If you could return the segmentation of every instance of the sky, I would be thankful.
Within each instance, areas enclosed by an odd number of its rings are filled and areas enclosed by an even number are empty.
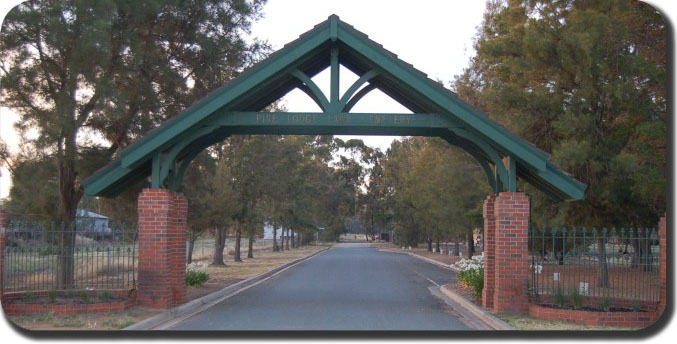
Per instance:
[[[267,40],[274,50],[279,49],[331,15],[335,14],[385,47],[435,80],[439,80],[448,85],[456,74],[460,74],[474,53],[472,40],[482,19],[485,1],[442,1],[418,0],[415,7],[410,1],[352,0],[331,1],[305,0],[270,0],[264,9],[264,17],[252,26],[252,37]],[[373,91],[353,108],[353,112],[384,112],[396,113],[409,111],[379,91]],[[298,112],[319,111],[318,107],[301,91],[295,90],[282,99],[288,111]],[[9,109],[0,107],[0,136],[12,147],[16,147],[17,137],[12,124],[17,116]],[[385,150],[395,137],[362,137],[366,144]],[[7,197],[11,183],[7,169],[3,167],[0,179],[0,198]],[[340,91],[344,92],[357,77],[342,67]],[[325,93],[329,92],[329,73],[326,71],[312,78]],[[5,0],[1,5],[0,14],[4,18],[10,7],[6,3],[19,3]],[[346,139],[351,137],[341,136]]]
[[[418,69],[426,73],[433,79],[442,80],[448,87],[448,82],[466,66],[473,53],[472,38],[481,22],[485,1],[471,0],[441,0],[437,1],[419,0],[414,1],[340,0],[327,1],[279,0],[270,0],[264,9],[265,17],[253,26],[253,35],[269,41],[276,50],[280,48],[332,14],[336,14],[344,21],[362,31],[407,62],[411,63]],[[376,94],[365,98],[354,110],[362,111],[398,112],[398,106]],[[12,127],[13,114],[6,109],[0,108],[0,136],[11,144],[17,140]],[[317,111],[312,103],[305,99],[305,95],[295,92],[286,96],[287,108],[291,111]],[[0,334],[7,342],[20,343],[30,342],[30,338],[21,336],[5,322],[0,321]],[[653,0],[649,2],[673,19],[677,14],[677,2],[673,0]],[[9,187],[9,173],[3,169],[0,181],[0,198],[6,197]],[[20,0],[0,0],[0,18],[4,18],[6,14]],[[667,342],[676,332],[673,325],[672,329],[651,337],[655,341]],[[365,138],[370,145],[386,147],[393,138]],[[314,80],[322,84],[322,75]],[[460,343],[470,343],[470,339],[464,339]],[[101,342],[115,343],[109,339]],[[472,343],[477,344],[478,339],[474,339]],[[487,342],[479,338],[479,342]]]

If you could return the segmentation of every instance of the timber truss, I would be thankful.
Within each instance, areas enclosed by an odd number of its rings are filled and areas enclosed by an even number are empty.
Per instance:
[[[149,177],[152,188],[166,188],[177,191],[180,187],[189,164],[204,149],[234,134],[360,135],[437,136],[466,151],[476,159],[484,171],[493,192],[516,191],[518,176],[557,200],[582,199],[586,187],[550,163],[548,156],[457,98],[453,93],[432,80],[335,16],[330,18],[245,72],[239,77],[190,107],[185,112],[163,124],[123,151],[120,158],[97,172],[84,182],[85,194],[113,197],[132,184]],[[409,114],[383,113],[351,113],[351,108],[373,89],[380,90],[413,112]],[[300,89],[317,104],[322,112],[310,113],[262,112],[265,107],[294,89]],[[340,64],[360,77],[342,95],[339,90]],[[330,68],[330,93],[328,98],[311,78],[326,68]]]

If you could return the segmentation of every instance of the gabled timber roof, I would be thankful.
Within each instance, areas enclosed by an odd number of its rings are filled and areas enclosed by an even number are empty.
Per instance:
[[[237,112],[259,111],[297,87],[303,86],[291,71],[299,70],[311,77],[330,66],[329,56],[332,47],[338,47],[341,64],[359,76],[371,71],[378,71],[378,76],[369,80],[369,84],[385,93],[415,113],[441,115],[448,124],[473,138],[473,143],[496,151],[502,157],[514,158],[516,175],[558,200],[578,200],[584,197],[585,185],[577,181],[551,163],[547,154],[512,133],[476,109],[462,101],[452,92],[436,82],[372,40],[368,36],[333,15],[268,57],[245,71],[239,76],[195,103],[179,115],[167,121],[121,152],[121,157],[95,173],[84,182],[85,194],[109,197],[115,196],[126,187],[150,175],[153,157],[164,152],[197,130],[220,116]],[[306,129],[280,131],[259,129],[250,131],[241,128],[236,133],[301,134],[305,133],[340,134],[348,133],[331,131],[313,132]],[[398,131],[390,134],[409,135],[443,136],[440,132],[432,129],[428,131]],[[354,134],[378,134],[367,129]]]

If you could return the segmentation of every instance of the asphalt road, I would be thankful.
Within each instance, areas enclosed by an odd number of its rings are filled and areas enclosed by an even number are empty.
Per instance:
[[[174,326],[172,330],[462,330],[468,329],[442,301],[431,295],[428,287],[456,282],[453,272],[404,254],[380,252],[376,249],[347,244],[326,251],[258,285],[244,291]]]

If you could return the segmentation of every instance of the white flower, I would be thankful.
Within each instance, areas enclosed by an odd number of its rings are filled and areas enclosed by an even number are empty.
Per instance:
[[[459,261],[451,265],[458,268],[463,271],[470,270],[478,270],[484,268],[484,259],[483,254],[478,256],[474,256],[470,259],[462,259]]]

